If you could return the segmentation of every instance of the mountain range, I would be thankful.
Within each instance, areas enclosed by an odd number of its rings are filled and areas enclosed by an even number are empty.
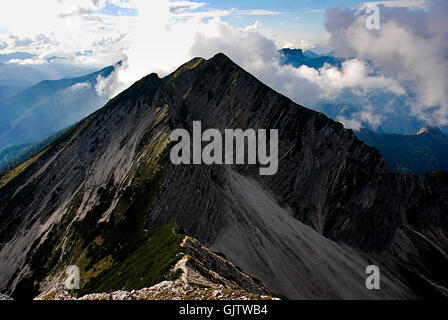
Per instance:
[[[221,53],[208,60],[196,57],[163,79],[152,73],[140,80],[72,128],[41,152],[5,176],[0,186],[0,291],[19,299],[29,299],[46,292],[65,279],[64,269],[69,265],[78,265],[81,271],[82,294],[147,288],[163,281],[182,277],[182,272],[172,275],[171,271],[185,254],[181,246],[185,235],[192,237],[216,256],[221,256],[262,288],[292,299],[408,299],[448,297],[448,284],[445,272],[448,267],[448,172],[434,172],[417,175],[405,175],[392,172],[378,151],[360,141],[351,131],[320,113],[304,108],[266,86]],[[279,129],[279,170],[275,176],[260,176],[257,167],[249,165],[173,165],[170,161],[170,133],[179,127],[192,132],[192,121],[201,121],[203,128]],[[365,268],[374,264],[381,269],[381,290],[367,290]],[[202,262],[200,254],[195,260]]]
[[[50,81],[48,80],[42,81],[31,87],[23,90],[9,87],[0,90],[0,108],[2,116],[0,120],[0,149],[13,145],[37,142],[73,124],[94,111],[106,103],[109,96],[97,91],[98,82],[109,77],[114,70],[115,66],[110,66],[99,71],[80,77]]]
[[[366,129],[355,131],[356,136],[365,143],[378,149],[384,157],[388,165],[393,171],[411,174],[414,173],[420,173],[438,170],[448,171],[448,136],[443,133],[439,128],[428,127],[424,127],[415,134],[411,135],[385,134],[375,133]]]
[[[332,56],[326,55],[319,55],[309,50],[305,51],[304,53],[302,49],[295,49],[285,48],[280,50],[281,58],[280,63],[283,65],[291,65],[297,68],[301,67],[303,65],[307,66],[311,68],[320,69],[326,64],[340,68],[344,59]]]
[[[56,80],[64,78],[72,78],[95,72],[95,68],[81,65],[66,63],[65,61],[56,59],[45,59],[45,63],[41,63],[38,61],[29,64],[25,61],[36,56],[22,52],[15,52],[8,54],[0,54],[0,86],[13,87],[18,87],[23,89],[31,87],[41,81],[48,80]]]

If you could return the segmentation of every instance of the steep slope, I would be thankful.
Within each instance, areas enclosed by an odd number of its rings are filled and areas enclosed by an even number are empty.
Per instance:
[[[41,152],[42,151],[70,129],[71,128],[66,128],[45,139],[38,142],[12,146],[0,150],[0,175],[9,170],[19,165],[31,157]]]
[[[174,260],[177,245],[163,232],[155,243],[150,241],[157,229],[175,222],[206,246],[225,255],[229,261],[241,267],[244,272],[259,279],[271,290],[293,298],[347,298],[388,299],[434,297],[446,296],[447,238],[448,176],[445,172],[415,176],[404,176],[390,172],[378,151],[359,142],[352,132],[322,115],[299,106],[265,86],[221,53],[209,60],[195,58],[162,80],[154,74],[145,77],[62,137],[17,176],[0,190],[0,289],[17,297],[33,297],[61,280],[66,265],[75,264],[82,269],[84,290],[95,292],[102,283],[110,284],[103,291],[118,290],[126,283],[137,289],[150,286],[165,275]],[[277,128],[279,132],[279,172],[273,176],[260,176],[255,166],[172,166],[169,160],[169,134],[176,127],[191,130],[192,120],[202,120],[202,128]],[[162,252],[171,253],[158,260],[164,268],[151,269],[151,279],[141,282],[141,270],[117,273],[136,259],[152,264],[151,257]],[[365,288],[365,267],[371,264],[379,265],[383,289],[370,291]],[[117,275],[124,278],[117,283],[113,281]]]
[[[0,85],[0,104],[4,103],[4,101],[6,101],[13,96],[21,91],[23,91],[25,88],[10,86],[8,86]]]
[[[417,133],[413,135],[383,134],[377,134],[365,129],[355,132],[358,138],[366,143],[378,149],[384,156],[386,161],[391,169],[398,172],[409,173],[419,173],[440,170],[448,171],[448,137],[439,128],[423,128]]]

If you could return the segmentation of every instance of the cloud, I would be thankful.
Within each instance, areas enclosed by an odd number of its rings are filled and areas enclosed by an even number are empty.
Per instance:
[[[15,0],[3,5],[0,14],[0,50],[8,49],[7,53],[17,51],[23,51],[38,54],[41,60],[54,56],[63,57],[67,63],[87,64],[98,67],[114,63],[124,58],[122,52],[127,51],[133,60],[134,54],[129,51],[130,43],[147,35],[149,30],[152,38],[157,38],[157,33],[163,33],[156,27],[162,25],[159,19],[166,19],[171,28],[178,28],[174,25],[178,22],[186,22],[192,31],[191,25],[202,19],[235,15],[260,16],[280,14],[276,12],[262,9],[244,10],[235,9],[223,10],[210,8],[208,2],[183,0],[173,1],[159,0],[155,1],[127,0],[45,0],[38,1]],[[101,10],[112,5],[125,9],[135,10],[135,15],[106,14],[107,10]],[[156,28],[143,31],[134,31],[141,30],[140,25],[145,25],[144,19],[154,19],[147,24]],[[82,57],[76,56],[77,51],[94,50],[92,55]],[[166,8],[160,17],[148,12],[160,12],[159,7]],[[192,41],[193,35],[189,35],[185,32],[181,35]],[[177,39],[171,38],[171,40],[185,43],[184,39]],[[48,41],[36,38],[44,35]],[[158,41],[166,42],[160,37]],[[253,25],[254,29],[260,25]]]
[[[330,40],[337,53],[347,58],[340,69],[327,65],[319,70],[305,67],[280,66],[278,48],[286,46],[311,49],[315,46],[311,41],[295,40],[287,42],[277,42],[260,34],[261,22],[237,28],[221,20],[221,17],[249,15],[257,16],[282,14],[280,12],[258,9],[247,10],[241,9],[222,10],[212,8],[204,1],[173,1],[109,0],[113,4],[122,8],[135,10],[136,16],[112,16],[100,12],[107,4],[106,0],[41,0],[38,5],[33,1],[17,0],[0,13],[0,27],[7,27],[8,33],[0,33],[0,47],[8,48],[9,52],[21,46],[39,55],[26,63],[48,61],[48,57],[60,57],[70,63],[105,65],[126,58],[126,64],[107,79],[98,78],[95,88],[99,95],[113,95],[149,73],[156,72],[161,76],[168,74],[181,64],[196,56],[210,58],[218,52],[223,52],[240,65],[270,86],[301,104],[312,106],[322,99],[333,100],[348,91],[353,95],[366,96],[374,89],[400,96],[406,95],[412,113],[432,124],[448,124],[448,68],[447,64],[448,46],[447,1],[426,1],[424,10],[420,9],[421,1],[413,0],[380,2],[382,26],[380,31],[367,30],[361,8],[335,8],[327,12],[326,28],[330,35]],[[373,104],[364,104],[362,109],[342,119],[356,128],[358,123],[366,123],[373,127],[377,126],[384,120]],[[30,19],[26,25],[16,22]],[[26,13],[22,18],[23,8],[27,8]],[[79,55],[80,50],[90,53]]]
[[[223,52],[238,64],[278,91],[290,97],[299,103],[310,106],[323,98],[330,98],[336,96],[346,89],[362,94],[378,88],[398,94],[404,93],[404,89],[395,81],[370,69],[368,64],[356,59],[349,60],[343,64],[341,69],[327,65],[319,71],[305,66],[298,69],[291,66],[281,66],[277,43],[258,33],[261,23],[239,28],[233,27],[219,18],[205,19],[196,16],[183,20],[172,19],[170,15],[170,2],[158,0],[157,4],[151,3],[141,3],[136,8],[139,13],[139,18],[135,28],[130,35],[131,39],[129,48],[126,52],[127,58],[127,68],[122,68],[119,72],[118,79],[125,85],[119,88],[118,92],[149,73],[155,72],[162,76],[166,75],[183,63],[196,56],[210,58],[219,52]]]
[[[338,116],[335,120],[343,124],[346,129],[352,129],[358,131],[363,127],[362,123],[360,120],[352,118],[351,119],[344,116]]]
[[[233,9],[233,10],[229,11],[238,15],[255,15],[259,16],[272,15],[277,15],[281,14],[281,12],[265,10],[258,9],[254,10],[237,10]]]
[[[372,129],[375,130],[380,126],[383,120],[383,116],[376,114],[375,109],[370,105],[369,105],[360,111],[352,114],[350,118],[342,115],[336,116],[336,120],[342,123],[344,127],[348,129],[359,130],[365,126],[365,124]]]
[[[286,41],[280,40],[281,41],[276,41],[276,44],[279,49],[287,48],[294,49],[310,50],[314,48],[315,48],[315,44],[313,42],[306,40],[290,40]]]
[[[205,2],[201,2],[183,1],[176,1],[170,3],[170,12],[174,14],[178,14],[187,11],[195,10],[205,6],[206,4]]]
[[[46,63],[47,61],[37,58],[32,58],[28,59],[13,59],[9,60],[10,65],[11,64],[24,65],[41,65]]]
[[[0,50],[7,49],[6,53],[17,51],[25,51],[39,55],[40,59],[45,61],[47,57],[58,56],[66,58],[68,63],[76,63],[91,64],[96,67],[114,63],[122,57],[116,52],[121,52],[126,45],[126,40],[121,38],[122,42],[118,45],[117,43],[106,43],[102,46],[96,46],[94,54],[88,57],[75,57],[76,52],[91,49],[94,42],[107,38],[116,38],[118,34],[127,33],[132,27],[132,18],[119,16],[115,17],[99,13],[106,6],[106,0],[43,0],[39,1],[15,0],[3,4],[0,13],[0,42],[1,46]]]
[[[96,80],[95,89],[97,96],[102,97],[109,99],[116,95],[124,85],[118,77],[119,75],[120,69],[124,67],[122,63],[121,65],[116,65],[114,70],[111,74],[106,77],[99,75]]]
[[[356,59],[351,59],[342,63],[341,70],[328,64],[319,70],[305,66],[302,66],[295,71],[298,76],[318,85],[323,93],[319,97],[330,99],[335,97],[341,93],[343,89],[348,88],[354,90],[358,90],[359,94],[363,94],[367,91],[373,89],[383,89],[398,94],[404,94],[405,90],[400,85],[397,81],[380,75],[370,75],[372,72],[369,68],[368,64]]]
[[[368,6],[376,5],[377,6],[382,5],[388,7],[394,7],[415,8],[426,8],[427,6],[426,0],[389,0],[387,1],[371,1],[363,3],[359,6],[361,8],[359,9],[364,9]]]
[[[394,79],[408,90],[410,111],[414,115],[432,125],[448,125],[448,21],[446,17],[448,10],[448,1],[433,0],[426,2],[428,10],[380,6],[381,20],[381,29],[377,31],[368,30],[365,26],[366,17],[355,9],[341,8],[335,8],[328,11],[326,26],[331,36],[330,40],[337,53],[343,56],[356,58],[363,61],[368,61],[384,75]]]
[[[246,26],[244,30],[247,31],[255,31],[261,28],[263,24],[259,21],[258,20],[252,25]]]
[[[64,89],[68,92],[72,93],[78,91],[87,89],[91,86],[90,83],[86,82],[82,83],[77,83],[70,87],[66,89]]]

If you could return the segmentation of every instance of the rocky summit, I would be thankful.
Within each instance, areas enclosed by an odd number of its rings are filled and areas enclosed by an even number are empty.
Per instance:
[[[277,295],[294,299],[413,299],[448,296],[448,281],[445,272],[448,267],[448,173],[442,172],[408,175],[391,172],[379,152],[358,140],[352,132],[323,115],[300,106],[263,84],[221,53],[209,60],[193,59],[162,80],[154,73],[142,79],[74,127],[43,151],[5,175],[0,181],[0,291],[17,299],[30,299],[49,292],[66,278],[65,267],[77,265],[81,272],[81,290],[76,294],[80,297],[106,291],[109,296],[118,291],[147,290],[165,291],[168,298],[179,298],[194,289],[187,286],[179,296],[177,288],[184,285],[186,275],[197,269],[206,288],[200,297],[211,298],[217,289],[226,298],[225,290],[242,290],[248,298]],[[260,176],[256,165],[173,165],[170,160],[170,132],[180,128],[192,131],[193,121],[201,121],[203,129],[278,129],[279,165],[277,175]],[[366,268],[376,264],[381,272],[381,290],[366,289]],[[185,269],[182,265],[198,266]]]

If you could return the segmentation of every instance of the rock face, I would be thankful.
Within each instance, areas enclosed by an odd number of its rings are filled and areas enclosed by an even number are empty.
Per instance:
[[[447,297],[448,238],[448,174],[443,172],[412,176],[395,174],[389,170],[379,152],[359,141],[350,130],[320,114],[299,106],[262,84],[223,55],[219,54],[209,60],[195,58],[162,80],[154,74],[145,77],[62,137],[0,190],[0,288],[19,298],[30,298],[48,290],[63,279],[65,265],[78,264],[84,276],[85,293],[95,293],[99,287],[112,291],[125,288],[140,289],[162,282],[167,270],[177,263],[177,238],[171,234],[150,231],[174,222],[211,250],[220,253],[250,276],[258,278],[268,289],[294,299],[393,299]],[[173,166],[169,160],[169,136],[172,129],[183,128],[191,131],[194,120],[201,120],[203,128],[279,129],[279,170],[275,176],[259,176],[258,167],[246,165],[223,166],[189,165]],[[367,290],[365,286],[365,268],[371,264],[379,266],[381,273],[381,290]],[[207,251],[201,250],[194,259],[206,269],[229,273],[222,278],[233,281],[231,270],[210,268]],[[134,261],[146,261],[149,272],[136,269]],[[170,253],[157,260],[163,265],[156,268],[152,257],[162,252]],[[252,281],[241,282],[237,285],[244,290],[252,290]]]

